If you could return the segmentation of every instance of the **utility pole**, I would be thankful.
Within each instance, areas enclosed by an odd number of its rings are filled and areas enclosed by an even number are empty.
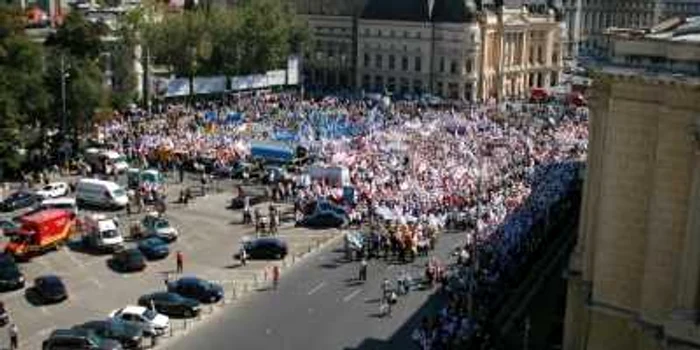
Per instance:
[[[67,76],[65,58],[65,56],[62,52],[61,57],[61,66],[60,70],[61,78],[61,91],[62,107],[61,126],[61,130],[64,134],[64,138],[66,133],[67,121],[67,115],[66,92],[66,80]]]

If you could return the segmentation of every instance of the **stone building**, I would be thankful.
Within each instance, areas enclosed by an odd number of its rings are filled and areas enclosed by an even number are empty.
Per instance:
[[[613,34],[610,62],[601,68],[592,88],[589,152],[578,241],[570,262],[564,341],[564,350],[609,350],[700,349],[700,205],[700,76],[700,18],[687,20],[667,21],[648,32],[636,30]]]
[[[370,0],[365,3],[360,2],[344,13],[315,13],[309,8],[304,9],[314,38],[314,50],[305,62],[307,85],[380,92],[387,91],[398,94],[414,94],[429,93],[452,99],[483,100],[493,97],[501,99],[527,96],[531,87],[548,87],[557,83],[562,64],[562,44],[566,37],[560,10],[551,4],[508,7],[499,2],[463,0]]]
[[[580,18],[581,24],[580,40],[587,49],[598,50],[601,46],[605,30],[611,27],[626,28],[648,28],[666,19],[678,16],[692,17],[700,15],[700,2],[695,0],[581,0],[581,14]]]

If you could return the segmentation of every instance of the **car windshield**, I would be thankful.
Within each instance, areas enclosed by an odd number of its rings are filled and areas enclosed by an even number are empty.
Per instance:
[[[154,227],[158,229],[167,228],[170,226],[168,221],[161,219],[159,219],[154,222]]]
[[[104,238],[115,238],[119,237],[119,232],[116,230],[106,230],[102,232],[103,239]]]
[[[157,315],[157,313],[152,310],[148,309],[146,309],[143,314],[144,317],[148,320],[154,320]]]
[[[126,195],[126,193],[124,189],[119,188],[119,189],[114,190],[112,193],[114,197],[122,197]]]
[[[47,191],[53,190],[54,186],[53,188],[53,185],[46,185],[48,186],[44,186],[42,189],[42,190]]]

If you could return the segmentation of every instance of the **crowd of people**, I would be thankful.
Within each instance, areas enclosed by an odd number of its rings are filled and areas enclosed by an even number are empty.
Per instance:
[[[433,107],[416,102],[385,103],[381,101],[327,97],[315,100],[301,100],[294,94],[279,93],[230,98],[224,101],[199,103],[192,108],[172,104],[151,115],[139,112],[128,113],[98,127],[99,141],[116,145],[123,153],[145,165],[168,168],[202,157],[212,158],[218,164],[228,164],[249,154],[251,140],[271,140],[305,147],[319,164],[347,168],[357,201],[349,210],[361,217],[412,229],[394,229],[393,234],[402,231],[408,245],[426,242],[418,225],[443,227],[456,217],[466,221],[468,234],[460,265],[446,283],[450,301],[434,320],[426,320],[417,331],[416,339],[424,349],[445,349],[479,337],[479,316],[472,304],[485,305],[532,255],[544,239],[538,226],[576,188],[582,161],[585,157],[588,135],[586,110],[559,107],[522,105],[501,107],[481,105],[465,108]],[[297,185],[292,192],[296,202],[334,194],[343,185],[320,179],[306,186]]]

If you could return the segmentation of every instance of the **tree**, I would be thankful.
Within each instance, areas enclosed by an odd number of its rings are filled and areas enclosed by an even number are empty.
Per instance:
[[[23,158],[20,150],[31,141],[22,129],[31,130],[31,126],[39,124],[42,130],[47,121],[48,95],[43,84],[43,53],[41,47],[27,38],[23,29],[24,17],[22,13],[13,8],[0,6],[0,76],[4,77],[0,81],[0,176],[16,173]],[[42,137],[44,132],[39,132]]]
[[[77,137],[80,132],[87,131],[96,110],[106,104],[106,90],[104,86],[104,76],[100,66],[100,58],[105,48],[101,39],[108,29],[102,24],[89,22],[79,12],[71,12],[56,33],[49,37],[46,43],[52,56],[60,59],[50,60],[46,77],[47,83],[53,93],[52,106],[53,111],[63,111],[64,97],[67,111],[66,130],[63,130],[65,136],[72,131],[74,142],[77,142]],[[65,96],[63,96],[63,86],[65,81]]]

